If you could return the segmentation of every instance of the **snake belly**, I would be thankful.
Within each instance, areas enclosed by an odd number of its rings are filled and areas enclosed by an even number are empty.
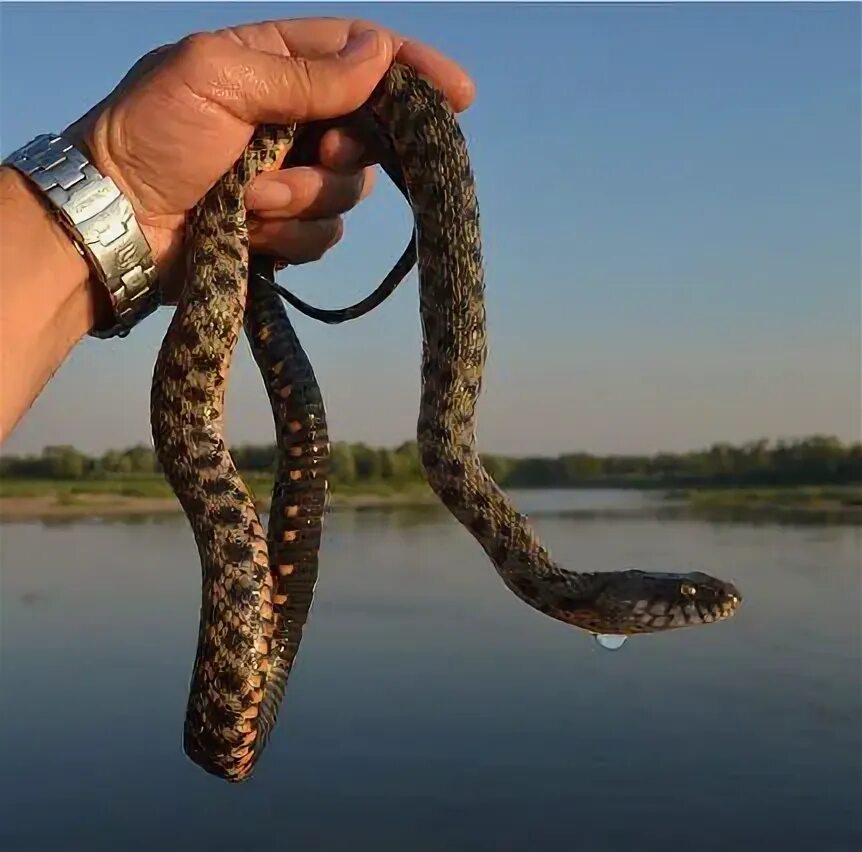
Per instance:
[[[277,296],[255,282],[249,286],[248,233],[243,199],[245,188],[260,171],[273,168],[293,143],[294,127],[261,126],[241,158],[194,209],[188,227],[187,280],[156,361],[151,394],[151,422],[155,453],[192,527],[202,567],[202,599],[198,640],[184,727],[184,750],[203,769],[232,782],[250,777],[274,726],[284,688],[298,649],[316,581],[329,449],[323,404],[314,373]],[[231,359],[244,326],[271,402],[277,435],[278,461],[267,534],[263,529],[252,496],[235,467],[223,437],[224,399]],[[251,266],[272,275],[272,264],[256,257]]]

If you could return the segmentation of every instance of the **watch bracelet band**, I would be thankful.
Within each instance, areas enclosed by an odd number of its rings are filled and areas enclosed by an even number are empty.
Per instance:
[[[159,304],[157,273],[150,247],[135,217],[130,203],[110,177],[103,176],[78,149],[58,134],[42,134],[5,158],[3,164],[13,167],[35,184],[47,198],[78,249],[107,289],[114,315],[112,325],[107,328],[94,328],[89,335],[99,338],[124,337],[139,322],[154,311]]]

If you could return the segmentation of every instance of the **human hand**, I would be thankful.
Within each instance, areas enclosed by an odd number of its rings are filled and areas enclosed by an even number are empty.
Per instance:
[[[455,111],[466,109],[474,98],[473,82],[458,65],[431,48],[362,20],[318,18],[256,23],[188,37],[143,56],[111,94],[65,132],[74,141],[85,146],[98,170],[111,177],[128,197],[155,256],[165,300],[176,300],[182,276],[181,256],[185,215],[241,155],[258,124],[303,122],[340,116],[360,107],[396,57],[432,80],[445,94]],[[354,207],[371,189],[374,176],[365,151],[342,131],[333,128],[322,137],[318,164],[259,174],[246,191],[251,248],[296,263],[316,260],[342,237],[341,214]]]

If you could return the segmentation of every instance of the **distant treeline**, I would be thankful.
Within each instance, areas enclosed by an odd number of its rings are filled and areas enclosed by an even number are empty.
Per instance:
[[[736,446],[721,443],[697,452],[602,456],[585,453],[572,453],[551,457],[532,456],[519,458],[497,455],[483,455],[484,463],[499,484],[506,487],[681,487],[768,486],[823,484],[858,484],[862,478],[862,444],[844,444],[834,437],[814,436],[805,439],[771,442],[765,439]],[[140,445],[123,451],[110,451],[98,457],[89,456],[70,446],[51,446],[37,456],[5,456],[0,459],[0,478],[95,479],[158,473],[159,468],[152,449]],[[394,449],[373,448],[361,443],[336,443],[332,449],[331,478],[334,484],[355,484],[384,482],[408,484],[422,479],[416,444],[409,441]],[[239,470],[250,472],[271,472],[276,464],[276,448],[272,445],[239,445],[230,451]]]

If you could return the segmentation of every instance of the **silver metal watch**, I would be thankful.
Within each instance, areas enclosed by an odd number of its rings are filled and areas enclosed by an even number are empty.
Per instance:
[[[90,334],[97,338],[124,337],[138,323],[155,310],[159,303],[157,272],[150,247],[136,219],[131,205],[112,179],[101,174],[78,149],[62,137],[45,133],[6,157],[2,164],[13,167],[30,179],[46,196],[77,247],[108,291],[114,314],[112,327],[92,329]]]

